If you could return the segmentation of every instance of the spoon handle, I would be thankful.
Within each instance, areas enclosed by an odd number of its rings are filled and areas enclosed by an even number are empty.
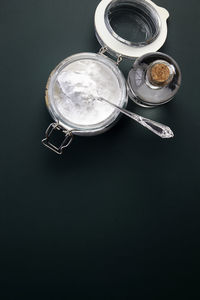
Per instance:
[[[174,137],[174,135],[171,129],[167,126],[149,119],[145,118],[127,110],[127,109],[122,108],[107,100],[102,98],[98,98],[97,100],[103,101],[111,105],[119,110],[120,112],[134,120],[146,128],[162,138],[170,138]]]

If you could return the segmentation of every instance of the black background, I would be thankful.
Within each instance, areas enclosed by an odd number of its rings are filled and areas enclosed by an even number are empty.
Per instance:
[[[175,138],[171,140],[162,140],[125,117],[110,131],[100,136],[92,137],[76,137],[72,145],[61,158],[41,145],[45,130],[51,121],[44,102],[44,92],[47,79],[51,71],[58,63],[69,55],[84,51],[97,52],[100,47],[94,36],[93,17],[98,0],[0,0],[0,30],[1,140],[0,155],[1,163],[0,238],[0,299],[184,299],[200,299],[199,285],[200,249],[199,245],[200,225],[200,185],[199,170],[200,132],[199,67],[200,41],[200,0],[155,0],[156,4],[166,7],[170,12],[168,40],[162,50],[177,60],[182,70],[183,76],[182,87],[175,100],[164,106],[149,110],[137,107],[130,101],[129,108],[143,115],[168,125],[175,131]],[[120,65],[126,75],[132,63],[125,61]]]

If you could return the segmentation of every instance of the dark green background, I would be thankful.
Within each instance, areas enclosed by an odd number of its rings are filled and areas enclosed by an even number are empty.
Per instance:
[[[200,0],[155,0],[157,4],[167,8],[170,13],[168,40],[162,50],[174,57],[180,65],[183,75],[182,87],[175,100],[164,106],[150,110],[139,108],[130,102],[129,108],[145,116],[167,124],[175,131],[174,140],[162,140],[125,117],[110,131],[100,136],[87,138],[78,137],[61,158],[41,145],[45,130],[51,121],[45,106],[44,97],[45,85],[50,72],[60,61],[72,54],[85,51],[97,52],[100,47],[95,39],[93,23],[93,15],[99,0],[0,0],[0,39],[1,131],[0,163],[1,177],[0,224],[0,299],[7,299],[200,299],[199,285],[200,249],[199,243],[200,229],[200,178],[199,170],[200,132],[199,65],[200,43]],[[125,75],[133,62],[122,62],[121,67]]]

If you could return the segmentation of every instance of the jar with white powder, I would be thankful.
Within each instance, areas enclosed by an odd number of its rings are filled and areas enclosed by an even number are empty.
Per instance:
[[[108,100],[119,107],[124,109],[127,105],[128,99],[127,85],[124,77],[118,66],[119,63],[123,57],[134,59],[140,56],[148,53],[157,51],[165,42],[167,35],[167,19],[169,15],[165,9],[158,6],[149,0],[101,0],[95,12],[95,30],[97,38],[102,47],[98,54],[92,53],[82,53],[70,56],[61,62],[52,72],[48,80],[46,91],[46,105],[54,121],[49,127],[46,132],[46,136],[42,143],[60,155],[69,144],[70,144],[74,135],[95,135],[100,134],[111,128],[120,117],[120,111],[116,108],[103,101],[97,101],[98,98]],[[51,134],[60,130],[64,136],[62,143],[57,146],[50,141]],[[106,56],[106,51],[113,56],[113,60]]]

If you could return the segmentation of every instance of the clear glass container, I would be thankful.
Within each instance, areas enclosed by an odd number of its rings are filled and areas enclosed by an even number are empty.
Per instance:
[[[137,59],[129,73],[128,78],[128,93],[131,99],[137,104],[144,107],[153,107],[164,104],[172,100],[178,91],[180,87],[181,83],[181,72],[179,67],[177,63],[174,59],[167,55],[162,53],[157,52],[147,54]]]
[[[46,95],[46,104],[55,122],[59,123],[64,129],[73,131],[73,134],[82,135],[95,135],[103,132],[109,129],[112,124],[119,118],[119,111],[106,103],[95,101],[95,98],[101,97],[109,100],[120,107],[126,107],[128,99],[126,86],[126,82],[122,73],[115,63],[115,62],[103,55],[92,53],[80,53],[67,58],[59,64],[51,74],[47,84]]]
[[[70,144],[74,135],[81,135],[85,136],[101,134],[109,129],[116,123],[120,116],[120,108],[124,109],[127,105],[128,99],[127,83],[118,65],[123,56],[133,59],[149,52],[156,51],[164,44],[167,36],[167,20],[169,13],[163,8],[158,6],[150,0],[101,0],[95,12],[95,29],[96,35],[102,47],[98,54],[92,53],[82,53],[71,56],[62,61],[52,72],[48,80],[46,91],[46,105],[54,121],[46,131],[46,136],[42,143],[59,154]],[[64,136],[63,141],[57,146],[49,140],[56,131],[60,131]],[[108,58],[104,53],[109,52],[114,58],[114,60]],[[134,116],[140,123],[144,124],[142,117]],[[148,123],[147,127],[152,129]],[[100,98],[106,101],[99,101]]]

